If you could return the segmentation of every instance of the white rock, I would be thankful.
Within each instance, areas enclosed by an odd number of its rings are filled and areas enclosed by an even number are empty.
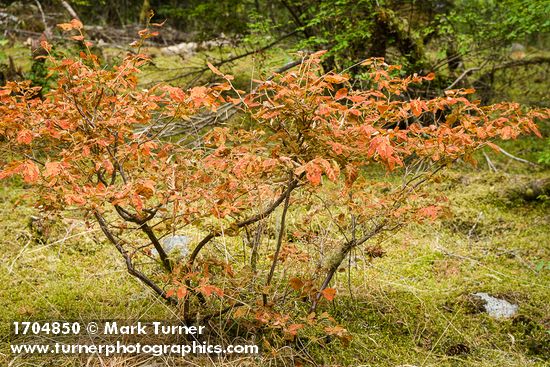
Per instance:
[[[189,248],[188,246],[191,241],[190,237],[182,235],[176,235],[172,236],[168,236],[162,239],[161,244],[166,253],[170,255],[174,256],[180,259],[189,255]],[[152,256],[158,256],[158,252],[154,247],[151,251]]]
[[[484,308],[489,315],[496,318],[507,318],[511,317],[515,315],[518,309],[518,305],[509,302],[505,300],[496,298],[486,293],[480,292],[472,295],[479,298],[485,302]]]
[[[162,48],[161,47],[161,51],[163,54],[170,55],[190,55],[196,52],[198,45],[196,42],[186,42]]]

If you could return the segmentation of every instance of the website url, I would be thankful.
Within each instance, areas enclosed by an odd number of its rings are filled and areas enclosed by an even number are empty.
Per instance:
[[[194,341],[189,344],[126,344],[117,341],[115,344],[64,344],[60,343],[50,344],[16,344],[10,345],[12,354],[83,354],[109,356],[129,354],[143,354],[157,356],[181,356],[205,354],[258,354],[259,350],[257,345],[228,345],[226,346],[201,343]]]

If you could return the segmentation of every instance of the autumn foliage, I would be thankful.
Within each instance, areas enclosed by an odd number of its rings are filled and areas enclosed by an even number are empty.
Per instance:
[[[140,52],[141,42],[153,34],[149,29],[140,32],[140,40],[134,44],[137,50],[113,68],[104,68],[90,49],[76,20],[59,26],[83,46],[78,58],[46,56],[52,74],[57,76],[56,86],[42,98],[29,82],[9,82],[0,89],[0,131],[2,151],[0,179],[20,175],[33,191],[40,209],[59,212],[72,207],[100,227],[108,241],[117,248],[129,271],[161,297],[178,307],[189,322],[207,319],[230,311],[234,317],[250,320],[258,326],[282,331],[290,339],[306,326],[315,324],[346,342],[348,334],[326,314],[317,311],[322,302],[331,302],[339,293],[330,283],[350,252],[394,232],[412,221],[434,220],[444,210],[445,198],[428,196],[422,186],[438,176],[440,171],[457,160],[473,162],[472,153],[498,139],[510,139],[526,133],[538,133],[534,120],[549,117],[548,110],[527,110],[514,102],[483,106],[467,97],[473,90],[450,90],[443,96],[425,100],[407,98],[408,87],[431,80],[434,75],[401,77],[399,69],[374,58],[363,63],[370,69],[370,89],[354,90],[346,73],[323,72],[320,63],[322,52],[305,57],[300,66],[268,81],[257,81],[259,87],[249,94],[233,88],[230,77],[211,66],[220,83],[186,90],[163,84],[144,89],[137,84],[140,70],[149,58]],[[190,115],[229,102],[241,106],[241,118],[226,126],[212,129],[203,140],[191,147],[159,139],[159,131],[173,123],[189,120]],[[162,248],[162,238],[192,231],[203,236],[191,245],[191,255],[177,260]],[[305,308],[291,312],[284,305],[298,300]],[[42,46],[48,53],[52,47],[44,41]],[[153,247],[160,256],[152,256]]]

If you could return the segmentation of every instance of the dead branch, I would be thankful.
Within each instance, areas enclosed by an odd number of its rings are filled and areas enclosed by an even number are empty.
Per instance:
[[[282,241],[285,229],[286,216],[289,206],[291,191],[287,190],[281,218],[280,226],[278,235],[276,248],[271,266],[266,282],[266,286],[269,287],[273,278],[278,259],[279,254],[282,246]],[[267,294],[263,292],[262,297],[264,306],[268,305],[267,304]],[[288,187],[290,187],[292,183],[292,175],[290,175]]]
[[[72,17],[75,19],[76,19],[80,20],[79,16],[69,3],[66,2],[68,1],[62,0],[61,0],[61,4],[67,11],[70,15]]]
[[[44,26],[44,34],[48,39],[50,38],[52,34],[50,29],[46,21],[46,17],[41,4],[38,0],[35,0],[35,4],[36,3],[38,8],[41,15],[41,19]]]
[[[524,163],[534,166],[538,166],[539,165],[535,163],[519,157],[513,155],[506,151],[500,147],[499,148],[500,152],[501,152],[508,157],[514,160]]]
[[[539,64],[550,63],[550,57],[538,56],[536,57],[526,58],[524,59],[511,61],[495,66],[492,70],[493,72],[499,70],[510,68],[519,67],[523,66]]]
[[[225,64],[230,63],[249,56],[255,54],[265,51],[279,43],[284,40],[299,32],[295,30],[284,35],[268,44],[264,46],[242,54],[234,56],[224,60],[221,60],[215,63],[211,63],[216,67],[219,67]],[[176,76],[162,81],[166,82],[170,82],[176,80],[181,79],[185,77],[197,74],[201,74],[210,70],[208,66],[182,74]]]
[[[110,230],[106,221],[102,215],[99,212],[95,211],[93,213],[102,231],[109,241],[115,246],[118,251],[124,258],[128,273],[138,279],[143,283],[153,290],[155,293],[168,302],[172,304],[177,304],[177,300],[172,297],[169,297],[160,287],[144,274],[139,271],[135,267],[129,254],[123,247],[121,243]]]
[[[469,74],[476,71],[480,70],[486,63],[487,65],[488,60],[486,60],[481,66],[477,67],[470,68],[466,70],[450,85],[445,89],[447,90],[451,89],[456,85]]]
[[[490,159],[488,155],[484,151],[482,152],[485,158],[487,163],[490,170],[494,172],[497,172],[497,170],[493,163]]]

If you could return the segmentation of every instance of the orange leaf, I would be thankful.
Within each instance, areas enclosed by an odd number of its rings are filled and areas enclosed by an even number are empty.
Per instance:
[[[500,130],[500,134],[503,139],[506,140],[510,139],[515,137],[515,134],[511,126],[505,126]]]
[[[346,88],[340,88],[335,95],[335,100],[339,100],[346,97],[348,93],[348,89]]]
[[[293,336],[295,336],[296,335],[298,330],[302,329],[304,326],[304,324],[290,324],[285,330],[287,333]]]
[[[315,186],[319,185],[321,181],[322,171],[321,167],[315,163],[311,162],[309,162],[306,166],[305,168],[306,172],[306,177],[310,183],[314,186]]]
[[[419,117],[422,113],[422,107],[420,101],[416,100],[411,100],[410,103],[411,110],[413,114],[415,117]]]
[[[144,180],[144,181],[137,184],[136,191],[138,194],[144,196],[145,198],[149,198],[153,196],[155,191],[155,182],[151,180]]]
[[[325,288],[321,293],[322,296],[329,301],[332,301],[334,298],[336,293],[336,289],[332,288]]]
[[[52,48],[52,47],[46,40],[42,40],[40,43],[41,47],[48,52],[50,52]]]
[[[64,31],[68,31],[74,29],[74,26],[70,23],[59,23],[61,24],[57,24],[57,28],[58,27]]]
[[[207,65],[210,70],[215,74],[221,76],[225,75],[222,72],[209,62],[207,62]]]
[[[84,205],[86,202],[86,200],[82,197],[75,194],[68,194],[65,199],[68,205],[76,204],[77,205]]]
[[[290,287],[297,291],[301,289],[302,288],[304,284],[303,281],[298,278],[291,278],[289,281]]]
[[[141,213],[143,209],[143,202],[138,194],[134,192],[133,195],[130,196],[131,203],[138,213]]]
[[[21,173],[23,177],[25,182],[30,183],[32,183],[38,180],[39,176],[39,170],[36,164],[32,161],[28,160],[23,164]]]
[[[336,84],[340,84],[346,82],[349,78],[345,76],[337,74],[329,74],[324,77],[324,80],[329,83]]]
[[[428,218],[432,221],[434,221],[438,216],[441,208],[433,205],[423,208],[419,209],[418,211],[418,215],[422,217]]]
[[[435,77],[435,73],[431,72],[425,76],[424,75],[424,79],[429,81],[434,79]]]
[[[188,292],[186,287],[182,286],[177,289],[176,297],[179,299],[183,299],[187,294],[187,292]]]
[[[103,168],[105,169],[107,173],[111,174],[114,170],[114,166],[110,160],[106,159],[104,159],[102,163]]]
[[[384,114],[389,108],[389,106],[387,105],[377,105],[377,108],[380,114]]]
[[[52,177],[58,175],[61,171],[62,167],[60,162],[47,162],[46,161],[45,166],[44,176],[48,177]]]
[[[70,23],[73,27],[75,29],[82,29],[83,27],[83,25],[81,21],[77,19],[72,19]]]
[[[215,293],[219,296],[222,297],[224,294],[223,290],[215,286],[206,284],[207,285],[204,285],[199,289],[201,293],[208,297],[209,296],[213,293]]]
[[[16,139],[19,144],[29,144],[31,143],[33,139],[33,135],[31,131],[27,129],[24,129],[20,131],[19,132]]]

